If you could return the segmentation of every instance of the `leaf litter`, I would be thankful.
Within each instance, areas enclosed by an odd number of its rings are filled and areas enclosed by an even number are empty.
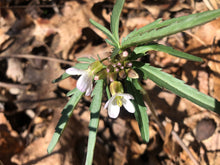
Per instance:
[[[97,59],[97,54],[102,57],[106,56],[112,49],[100,38],[105,38],[102,33],[97,32],[88,21],[90,18],[109,27],[109,20],[113,5],[113,1],[108,0],[78,1],[62,1],[58,2],[46,1],[41,2],[33,0],[27,1],[18,0],[14,2],[0,2],[0,67],[0,103],[1,107],[0,116],[0,160],[5,164],[83,164],[85,158],[89,118],[88,107],[91,97],[84,97],[73,114],[55,151],[50,156],[45,152],[51,139],[62,109],[68,99],[65,95],[67,91],[75,87],[76,82],[71,78],[57,84],[51,84],[52,80],[58,77],[69,65],[69,61],[75,62],[75,58],[92,56]],[[219,116],[207,111],[184,99],[162,90],[149,80],[147,80],[144,87],[149,93],[157,113],[159,121],[165,129],[165,136],[161,136],[163,132],[148,109],[148,113],[150,120],[150,142],[146,145],[141,139],[137,124],[133,117],[126,114],[121,114],[119,119],[115,120],[108,119],[106,110],[101,109],[101,118],[95,150],[94,164],[162,164],[190,164],[198,162],[202,164],[216,164],[219,160]],[[202,64],[198,63],[187,62],[160,52],[149,52],[151,58],[142,60],[150,60],[152,65],[164,68],[165,71],[183,79],[187,83],[205,93],[220,99],[219,92],[220,85],[219,74],[219,19],[202,26],[164,38],[159,42],[201,57],[206,61]],[[121,36],[125,36],[135,28],[139,28],[161,17],[167,19],[177,16],[208,10],[207,1],[202,2],[181,0],[169,2],[170,1],[142,1],[132,0],[126,2],[121,19],[120,30]],[[33,55],[33,59],[27,58],[16,58],[16,55]],[[218,1],[208,1],[215,8],[220,5]],[[49,60],[54,58],[62,60],[62,63]],[[187,150],[182,149],[181,144],[186,146]],[[206,130],[210,130],[202,134],[200,130]]]

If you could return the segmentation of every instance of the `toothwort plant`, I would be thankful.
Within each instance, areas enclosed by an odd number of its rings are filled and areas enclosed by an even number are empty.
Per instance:
[[[209,11],[171,19],[169,20],[163,21],[159,19],[137,30],[136,29],[129,34],[120,42],[118,33],[119,27],[119,20],[121,11],[125,0],[117,0],[112,13],[110,26],[110,30],[92,20],[89,21],[107,36],[106,42],[112,46],[114,46],[110,56],[106,58],[97,60],[93,58],[79,58],[76,65],[66,70],[66,72],[53,82],[57,82],[66,78],[72,75],[81,75],[77,82],[76,88],[66,94],[71,97],[62,112],[62,115],[55,129],[55,132],[49,145],[48,149],[48,153],[51,153],[59,139],[75,107],[84,94],[93,98],[90,107],[90,112],[91,116],[89,126],[89,135],[86,160],[86,165],[91,165],[92,163],[96,138],[97,130],[99,122],[99,116],[104,88],[107,94],[108,100],[103,108],[108,110],[108,114],[110,118],[117,118],[120,112],[122,105],[128,112],[133,113],[138,123],[142,138],[147,143],[149,139],[148,117],[146,112],[147,108],[144,106],[143,91],[145,92],[139,82],[140,80],[149,79],[156,83],[159,87],[169,90],[179,96],[183,97],[204,108],[220,114],[220,102],[213,98],[200,92],[193,88],[187,85],[182,81],[162,71],[158,68],[152,66],[148,63],[144,63],[139,60],[138,59],[146,55],[146,52],[151,50],[160,51],[182,58],[198,62],[202,62],[202,59],[166,46],[158,44],[153,41],[208,22],[220,16],[220,10]]]

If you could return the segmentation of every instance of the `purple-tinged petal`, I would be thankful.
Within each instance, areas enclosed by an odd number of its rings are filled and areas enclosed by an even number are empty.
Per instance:
[[[86,90],[86,94],[84,95],[89,96],[90,96],[92,92],[93,86],[92,82],[89,88],[88,86],[88,89]]]
[[[76,85],[78,89],[82,92],[86,92],[88,88],[89,89],[91,87],[93,79],[93,76],[88,73],[85,73],[83,74],[82,75],[78,80],[77,83],[77,85]]]

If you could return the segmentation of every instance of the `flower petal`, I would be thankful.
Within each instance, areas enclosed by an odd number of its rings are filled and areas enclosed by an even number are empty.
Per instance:
[[[110,103],[114,100],[116,96],[112,96],[106,103],[104,107],[104,109],[108,109],[107,108],[109,104]]]
[[[110,102],[109,101],[108,112],[109,117],[113,118],[117,118],[119,114],[120,110],[120,107],[116,104],[118,103],[114,103],[117,101],[114,100]]]
[[[81,75],[85,73],[87,71],[83,70],[77,69],[73,67],[66,69],[66,71],[65,72],[70,75]]]
[[[77,84],[78,85],[76,85],[78,89],[82,92],[86,92],[88,89],[92,87],[92,83],[93,79],[92,75],[89,74],[89,73],[86,73],[82,74],[82,76],[78,79]]]
[[[86,91],[86,95],[85,93],[86,96],[90,96],[92,92],[93,86],[92,82],[91,84]]]
[[[135,112],[135,108],[133,104],[129,99],[129,98],[124,96],[122,99],[123,105],[128,112],[133,113]]]
[[[134,99],[134,98],[131,94],[125,93],[119,93],[115,95],[120,96],[121,96],[128,99]]]

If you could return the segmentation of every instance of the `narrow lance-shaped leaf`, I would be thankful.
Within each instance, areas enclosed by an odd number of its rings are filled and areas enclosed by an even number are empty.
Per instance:
[[[94,25],[94,26],[100,30],[111,40],[115,47],[118,47],[119,43],[117,41],[114,37],[109,30],[100,24],[91,19],[90,18],[90,23]]]
[[[112,58],[113,58],[120,52],[120,48],[115,47],[112,52],[111,57]]]
[[[63,131],[64,130],[69,118],[70,118],[75,107],[83,95],[84,93],[80,91],[76,88],[74,90],[74,94],[70,99],[64,108],[62,112],[62,115],[55,129],[55,132],[49,145],[47,150],[49,154],[50,153],[51,153],[58,141]]]
[[[93,97],[92,102],[90,106],[90,112],[91,110],[90,116],[89,131],[89,135],[87,151],[86,162],[85,164],[88,165],[92,165],[93,158],[95,145],[96,141],[97,130],[99,123],[99,118],[101,106],[102,97],[103,89],[103,80],[98,80],[92,94]]]
[[[122,43],[124,43],[125,40],[126,42],[126,40],[135,36],[143,34],[145,32],[147,32],[153,29],[155,29],[159,27],[160,25],[161,27],[165,25],[162,24],[162,20],[161,18],[154,21],[155,22],[150,23],[143,27],[137,30],[138,29],[136,29],[129,33],[126,37],[122,39]],[[171,20],[173,20],[172,18]]]
[[[147,45],[136,47],[134,50],[135,54],[141,54],[139,53],[144,54],[146,52],[151,50],[160,51],[164,52],[177,57],[183,58],[189,60],[196,61],[200,62],[203,61],[201,58],[191,55],[187,53],[176,50],[171,47],[166,46],[158,44],[150,44],[152,45]]]
[[[140,91],[142,90],[141,86],[139,84],[137,79],[132,79],[128,78],[125,84],[126,86],[127,91],[134,97],[134,100],[131,100],[135,107],[135,112],[134,114],[136,119],[138,123],[141,134],[142,139],[146,142],[150,141],[149,140],[149,125],[148,116],[146,110],[147,112],[147,109],[143,101],[143,97]]]
[[[163,88],[165,88],[171,91],[177,95],[185,98],[200,106],[209,110],[211,110],[220,114],[220,102],[213,98],[200,92],[194,88],[191,87],[185,84],[183,81],[173,77],[172,75],[166,73],[161,71],[161,69],[153,67],[148,64],[142,64],[139,62],[137,62],[133,64],[135,66],[141,70],[145,74],[145,78],[148,78],[155,82],[157,85]]]
[[[77,58],[77,61],[82,62],[86,62],[91,63],[96,61],[93,57],[87,58],[89,57],[80,57],[82,58]]]
[[[110,40],[109,39],[105,39],[105,42],[109,44],[110,45],[115,47],[115,43],[114,43]]]
[[[119,22],[120,16],[123,6],[125,0],[117,0],[114,6],[111,17],[111,30],[113,35],[117,42],[118,44],[119,42]]]
[[[161,25],[168,25],[166,26],[159,27],[161,23],[158,23],[158,27],[147,32],[143,33],[136,33],[137,35],[127,38],[127,40],[123,40],[123,42],[121,45],[121,49],[123,49],[127,48],[131,46],[145,44],[150,42],[156,39],[160,39],[166,36],[168,36],[187,29],[203,24],[212,20],[220,16],[220,9],[216,10],[210,11],[208,11],[201,13],[194,14],[182,17],[176,18],[175,17],[175,21],[169,20],[168,21],[169,24],[165,23]]]
[[[67,78],[71,76],[71,75],[68,74],[64,72],[61,76],[52,81],[52,83],[56,83]]]
[[[75,68],[83,70],[87,70],[89,66],[89,63],[78,63],[73,67]]]
[[[141,28],[137,30],[136,29],[127,35],[123,40],[123,42],[129,38],[139,35],[143,34],[144,33],[148,32],[154,29],[158,29],[164,27],[173,23],[178,22],[187,18],[189,16],[184,16],[180,17],[174,18],[168,20],[162,21],[162,19],[160,18],[149,24],[148,24]]]

